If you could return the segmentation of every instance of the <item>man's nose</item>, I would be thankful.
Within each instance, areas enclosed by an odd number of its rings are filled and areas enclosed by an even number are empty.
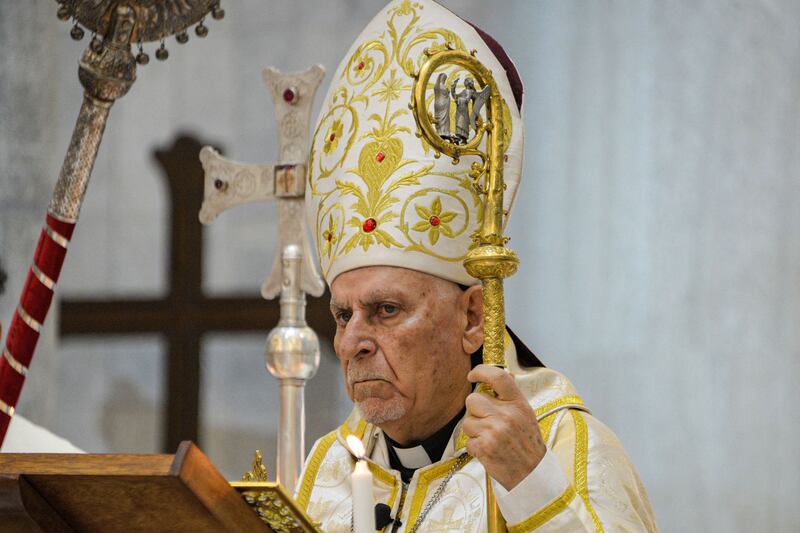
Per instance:
[[[361,313],[353,313],[344,330],[340,332],[339,356],[344,358],[351,359],[372,355],[376,351],[377,345],[375,341],[373,328]]]

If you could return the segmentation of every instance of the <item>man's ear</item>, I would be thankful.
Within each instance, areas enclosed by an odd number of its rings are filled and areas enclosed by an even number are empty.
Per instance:
[[[483,324],[484,320],[483,307],[482,286],[479,284],[470,287],[463,292],[462,296],[467,319],[462,342],[465,353],[471,354],[478,350],[483,344],[484,335]]]

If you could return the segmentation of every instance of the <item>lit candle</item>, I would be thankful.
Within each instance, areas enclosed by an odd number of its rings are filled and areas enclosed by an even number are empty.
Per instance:
[[[349,435],[346,440],[351,451],[358,459],[351,477],[352,501],[353,527],[354,533],[375,533],[375,519],[373,489],[373,478],[365,458],[365,451],[362,441],[353,435]]]

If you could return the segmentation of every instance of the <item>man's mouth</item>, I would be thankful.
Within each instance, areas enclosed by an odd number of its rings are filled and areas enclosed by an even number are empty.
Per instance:
[[[350,386],[353,386],[360,383],[375,382],[389,382],[390,380],[384,375],[374,373],[369,369],[355,369],[351,367],[348,372],[348,376],[347,376]]]
[[[386,382],[387,380],[383,378],[377,377],[373,377],[369,378],[362,378],[357,380],[352,383],[352,385],[355,385],[363,383],[374,382],[380,382],[378,381]]]

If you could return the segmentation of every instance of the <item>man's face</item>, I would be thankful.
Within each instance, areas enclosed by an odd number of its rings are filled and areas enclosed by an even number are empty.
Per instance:
[[[470,369],[470,358],[462,343],[468,324],[468,298],[456,284],[430,275],[398,267],[378,266],[356,269],[339,275],[331,286],[331,309],[337,324],[334,346],[343,370],[348,393],[366,420],[381,427],[395,439],[410,430],[420,438],[424,438],[427,431],[434,432],[458,412],[471,388],[465,377]]]

